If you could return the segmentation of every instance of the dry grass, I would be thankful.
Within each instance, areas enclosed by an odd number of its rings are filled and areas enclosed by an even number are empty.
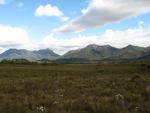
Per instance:
[[[35,64],[25,64],[27,65],[19,64],[0,64],[0,113],[150,113],[150,71],[149,64],[131,63],[126,63],[124,64],[56,64],[43,65]]]

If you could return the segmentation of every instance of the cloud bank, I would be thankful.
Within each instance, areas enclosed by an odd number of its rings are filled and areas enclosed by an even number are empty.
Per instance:
[[[113,30],[111,29],[107,30],[102,34],[98,36],[89,36],[79,35],[78,37],[67,39],[59,38],[54,35],[56,34],[50,34],[44,37],[43,38],[43,39],[38,42],[35,42],[30,39],[32,38],[28,36],[28,32],[24,29],[19,27],[14,27],[10,26],[0,25],[0,52],[1,52],[7,49],[12,48],[25,49],[32,50],[49,48],[60,54],[63,54],[68,51],[84,47],[90,44],[107,45],[109,45],[120,48],[124,47],[130,44],[143,47],[150,46],[150,28],[145,28],[140,25],[138,28],[131,29],[127,29],[122,31],[118,30]],[[139,24],[140,24],[144,25],[143,24],[142,20]]]
[[[62,39],[57,38],[51,34],[47,36],[43,39],[42,45],[46,47],[49,47],[61,54],[62,54],[70,50],[72,50],[84,47],[90,44],[106,45],[110,45],[119,48],[121,48],[131,44],[132,45],[144,47],[150,46],[150,29],[148,28],[139,27],[139,28],[132,29],[128,29],[123,31],[116,30],[112,30],[110,29],[105,31],[102,35],[96,36],[84,36],[80,35],[76,38],[69,39],[65,40],[60,40]]]
[[[86,9],[82,9],[82,11],[81,11],[83,15],[73,20],[72,20],[66,24],[60,27],[53,30],[55,32],[67,33],[68,32],[79,32],[88,29],[93,28],[107,24],[120,21],[127,18],[140,15],[145,13],[150,12],[150,0],[91,0],[88,7]]]
[[[0,41],[0,49],[1,51],[11,48],[21,48],[19,49],[24,48],[29,49],[33,48],[32,44],[33,44],[29,37],[27,32],[23,28],[17,27],[8,26],[4,25],[0,25],[0,38],[1,36]]]

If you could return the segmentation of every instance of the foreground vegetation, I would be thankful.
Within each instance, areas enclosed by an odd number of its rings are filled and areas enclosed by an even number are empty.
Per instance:
[[[150,113],[150,63],[120,63],[118,64],[0,64],[0,113]]]

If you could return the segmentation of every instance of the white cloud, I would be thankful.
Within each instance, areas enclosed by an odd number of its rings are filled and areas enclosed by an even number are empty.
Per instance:
[[[0,0],[0,5],[4,5],[9,3],[13,1],[14,0]]]
[[[2,5],[6,3],[6,0],[0,0],[0,5]]]
[[[55,16],[59,17],[64,15],[62,11],[56,6],[52,6],[51,4],[48,4],[44,6],[41,5],[36,9],[35,14],[38,16]]]
[[[81,11],[83,15],[73,20],[72,20],[66,24],[58,28],[54,29],[54,32],[79,32],[87,29],[96,27],[115,22],[117,22],[124,19],[135,16],[137,16],[144,13],[150,12],[150,0],[91,0],[88,7],[85,9],[84,9]]]
[[[81,10],[82,14],[84,14],[88,12],[88,10],[87,9],[83,9]]]
[[[0,38],[1,36],[0,41],[0,48],[1,50],[5,50],[9,48],[25,48],[29,49],[33,48],[33,44],[31,40],[30,40],[27,32],[23,29],[19,27],[14,27],[10,26],[0,25]]]
[[[49,48],[60,54],[63,54],[68,51],[84,47],[90,44],[107,45],[109,45],[120,48],[126,46],[130,44],[138,46],[144,46],[142,47],[150,46],[150,28],[144,28],[141,26],[138,27],[138,28],[123,30],[125,31],[113,30],[107,30],[102,34],[98,36],[86,36],[80,35],[77,37],[68,39],[68,38],[65,39],[56,37],[55,34],[50,34],[46,36],[41,40],[35,43],[31,39],[28,35],[28,32],[24,29],[19,27],[15,27],[3,25],[0,25],[0,52],[1,52],[7,49],[11,48],[26,49],[30,50],[39,49]]]
[[[22,6],[23,8],[24,4],[23,2],[19,2],[17,5],[17,7],[21,8]]]
[[[148,28],[142,28],[140,25],[139,28],[132,29],[128,29],[123,31],[108,30],[105,31],[105,33],[99,36],[85,36],[79,35],[78,37],[69,39],[65,39],[65,40],[57,38],[52,34],[49,35],[45,37],[41,44],[42,44],[42,46],[47,48],[47,47],[51,48],[57,52],[62,54],[70,50],[71,50],[84,47],[90,44],[107,45],[109,45],[120,48],[123,47],[124,47],[130,44],[138,46],[144,46],[142,47],[149,46],[150,46],[150,29]]]
[[[122,47],[126,46],[130,44],[140,46],[147,47],[145,46],[150,46],[150,30],[149,28],[145,28],[139,27],[140,28],[132,29],[128,29],[124,31],[120,31],[106,30],[106,31],[101,37],[98,41],[99,44],[107,44],[117,47],[121,48]]]
[[[93,42],[94,43],[93,41],[90,40],[96,40],[94,39],[98,37],[92,36],[89,37],[85,36],[80,36],[80,35],[76,38],[66,39],[56,38],[54,34],[48,34],[50,35],[46,36],[40,44],[41,45],[40,47],[50,48],[58,53],[62,54],[70,50],[77,49]]]
[[[139,26],[142,26],[140,27],[144,26],[144,21],[139,21]]]
[[[64,16],[60,18],[61,20],[65,22],[69,20],[69,17],[66,17]]]
[[[60,18],[60,20],[64,21],[64,22],[69,20],[69,17],[65,16],[63,12],[56,6],[52,6],[51,4],[48,4],[44,6],[41,5],[36,9],[35,14],[37,16],[55,16]]]

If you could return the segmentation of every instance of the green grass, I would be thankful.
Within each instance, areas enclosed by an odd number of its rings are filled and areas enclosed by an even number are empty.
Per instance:
[[[150,113],[150,64],[132,63],[121,63],[119,64],[48,64],[44,65],[34,64],[0,64],[0,113]]]

